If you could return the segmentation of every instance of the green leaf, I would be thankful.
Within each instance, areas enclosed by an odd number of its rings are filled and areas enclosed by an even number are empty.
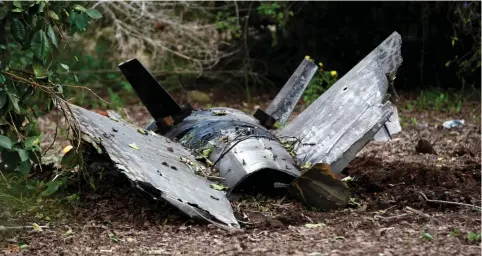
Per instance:
[[[40,135],[40,130],[37,123],[35,122],[30,122],[24,126],[25,136],[30,137],[36,137]]]
[[[58,14],[51,10],[49,10],[48,13],[50,18],[54,19],[55,20],[59,20],[59,18]]]
[[[40,30],[36,32],[35,33],[32,39],[31,46],[35,55],[38,59],[43,61],[44,60],[48,57],[51,51],[51,48],[46,35],[44,31]]]
[[[68,71],[69,71],[69,66],[65,64],[61,63],[60,62],[60,66],[64,69]]]
[[[39,4],[37,13],[43,13],[46,5],[46,2],[40,2],[40,4]]]
[[[64,183],[61,181],[56,180],[54,181],[50,181],[46,183],[47,189],[42,192],[41,195],[43,196],[47,196],[51,195],[57,191],[58,191],[58,188]]]
[[[20,20],[15,18],[11,22],[11,31],[14,38],[17,42],[22,43],[24,42],[26,36],[26,32],[24,24]]]
[[[15,12],[18,13],[23,12],[23,9],[19,8],[18,8],[11,10],[11,12]]]
[[[423,232],[421,238],[427,240],[431,241],[432,240],[434,239],[432,235],[426,232]]]
[[[109,239],[113,242],[115,243],[119,243],[120,241],[111,231],[108,235]]]
[[[47,26],[47,34],[51,41],[53,45],[57,48],[58,48],[58,44],[57,39],[55,35],[54,31],[51,25],[49,23]]]
[[[212,153],[213,149],[214,148],[210,147],[208,148],[203,150],[202,153],[205,158],[209,158],[210,154]]]
[[[81,14],[77,14],[75,18],[75,23],[76,27],[80,30],[82,30],[86,28],[88,24],[88,17],[86,13],[79,13]]]
[[[18,244],[20,251],[24,251],[24,250],[28,249],[28,244],[22,243],[20,243]]]
[[[21,112],[20,108],[18,102],[19,104],[19,100],[17,96],[13,94],[9,93],[8,94],[10,101],[12,104],[13,109],[15,113],[20,114]]]
[[[20,172],[24,177],[28,175],[31,169],[31,164],[30,160],[29,160],[19,163],[21,164],[17,166],[16,170]]]
[[[79,81],[77,76],[75,74],[73,75],[74,77],[75,82],[78,82]]]
[[[29,160],[29,154],[26,150],[22,149],[16,149],[16,150],[18,153],[21,161],[23,162]]]
[[[473,242],[477,242],[481,240],[481,233],[469,232],[467,236],[469,241]]]
[[[4,84],[6,80],[6,77],[2,74],[0,72],[0,84]]]
[[[38,61],[34,61],[34,63],[32,65],[34,73],[37,79],[42,79],[46,78],[46,70],[44,66]]]
[[[20,1],[15,1],[14,0],[13,5],[18,8],[22,8],[22,5]]]
[[[86,12],[86,13],[90,18],[94,19],[98,19],[103,17],[101,13],[98,11],[94,9],[88,9]]]
[[[0,19],[2,19],[6,17],[8,13],[7,10],[3,9],[5,8],[0,8]]]
[[[40,138],[37,136],[33,136],[35,137],[28,137],[25,142],[24,145],[26,150],[33,148],[34,146],[39,144],[40,142]]]
[[[12,141],[7,136],[1,135],[0,136],[0,150],[11,150],[13,145]]]
[[[223,191],[228,189],[229,188],[223,185],[215,184],[211,184],[210,187],[216,190]]]
[[[0,91],[0,109],[4,107],[7,102],[7,95],[4,91]]]
[[[61,165],[68,168],[72,168],[76,166],[78,157],[77,158],[76,150],[72,149],[71,149],[62,157],[61,161]]]
[[[84,7],[80,5],[77,4],[73,6],[74,9],[78,11],[85,12],[88,10]]]
[[[75,23],[76,18],[77,14],[75,11],[71,10],[69,16],[68,14],[69,19],[69,23],[70,25],[74,25]]]

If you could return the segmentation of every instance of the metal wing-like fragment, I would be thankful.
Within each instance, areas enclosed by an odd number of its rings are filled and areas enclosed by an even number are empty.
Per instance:
[[[74,116],[80,126],[80,132],[89,137],[89,141],[93,141],[102,147],[118,169],[130,179],[136,186],[150,194],[155,198],[162,198],[172,204],[191,217],[204,219],[221,227],[229,229],[238,228],[239,224],[233,214],[231,206],[224,192],[213,189],[209,181],[195,174],[196,168],[201,166],[190,153],[178,143],[157,134],[139,131],[136,127],[121,121],[115,121],[77,106],[71,105]]]
[[[401,37],[398,33],[394,32],[344,76],[331,87],[281,131],[282,135],[296,137],[304,143],[313,143],[313,146],[298,147],[296,152],[299,159],[304,162],[317,163],[325,163],[330,165],[334,173],[340,173],[343,169],[355,156],[358,151],[373,138],[394,111],[392,104],[385,99],[389,85],[387,74],[394,74],[402,63],[401,52]]]
[[[306,88],[317,70],[317,65],[308,59],[304,59],[283,87],[267,108],[265,113],[259,109],[255,114],[262,124],[269,128],[276,122],[283,126],[287,122],[292,112]]]

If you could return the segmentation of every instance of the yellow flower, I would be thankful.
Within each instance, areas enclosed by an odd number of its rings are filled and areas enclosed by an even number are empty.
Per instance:
[[[321,69],[323,67],[323,63],[321,62],[318,63],[318,64]]]
[[[337,71],[333,71],[335,70],[331,71],[330,72],[331,77],[332,76],[336,76],[337,75]]]
[[[63,151],[64,155],[70,151],[73,147],[70,145],[66,146],[64,149],[63,147]]]
[[[304,59],[310,60],[310,56],[308,55],[304,57],[306,58]]]

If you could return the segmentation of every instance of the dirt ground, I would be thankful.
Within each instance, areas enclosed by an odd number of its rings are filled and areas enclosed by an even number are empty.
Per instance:
[[[390,142],[370,142],[342,174],[354,178],[349,184],[352,189],[354,199],[349,208],[328,212],[322,212],[308,209],[298,202],[288,197],[268,198],[261,196],[231,202],[236,215],[244,227],[240,232],[229,232],[204,223],[195,223],[167,204],[152,200],[129,186],[127,182],[109,179],[95,192],[86,188],[81,199],[82,204],[72,211],[71,217],[56,221],[41,232],[29,231],[4,233],[4,238],[0,237],[0,252],[10,255],[20,254],[27,255],[213,255],[481,255],[481,244],[468,239],[468,232],[481,232],[481,213],[473,208],[452,203],[481,206],[481,132],[480,119],[473,119],[472,112],[465,112],[453,116],[448,114],[425,112],[406,112],[401,108],[402,121],[417,117],[417,123],[404,124],[404,130]],[[145,108],[135,106],[127,109],[129,118],[133,123],[143,126],[148,120]],[[416,152],[415,148],[420,138],[431,142],[436,154],[421,154]],[[463,127],[447,130],[440,127],[444,120],[466,117]],[[258,105],[241,103],[235,107],[252,111]],[[26,249],[18,254],[15,245],[20,242],[28,244]],[[58,152],[65,142],[58,142],[54,151]],[[425,199],[451,202],[429,202]],[[47,125],[49,120],[45,119],[42,124]]]

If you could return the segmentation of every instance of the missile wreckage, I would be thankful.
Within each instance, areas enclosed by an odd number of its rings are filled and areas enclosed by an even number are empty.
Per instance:
[[[192,218],[202,219],[226,229],[237,229],[240,225],[234,216],[229,199],[234,194],[244,192],[268,192],[273,191],[290,194],[307,205],[321,209],[330,209],[347,206],[351,192],[337,176],[370,140],[389,140],[392,135],[401,131],[396,108],[390,101],[389,89],[394,91],[393,82],[396,72],[402,62],[401,51],[401,36],[395,31],[345,75],[300,114],[288,122],[293,110],[318,67],[311,61],[305,58],[266,110],[258,110],[252,115],[230,108],[220,107],[205,109],[195,109],[189,104],[179,105],[136,58],[120,64],[119,68],[155,121],[143,130],[119,119],[106,117],[71,104],[72,117],[77,123],[85,142],[94,145],[99,152],[108,156],[117,170],[124,174],[135,186],[157,199],[164,199]]]

